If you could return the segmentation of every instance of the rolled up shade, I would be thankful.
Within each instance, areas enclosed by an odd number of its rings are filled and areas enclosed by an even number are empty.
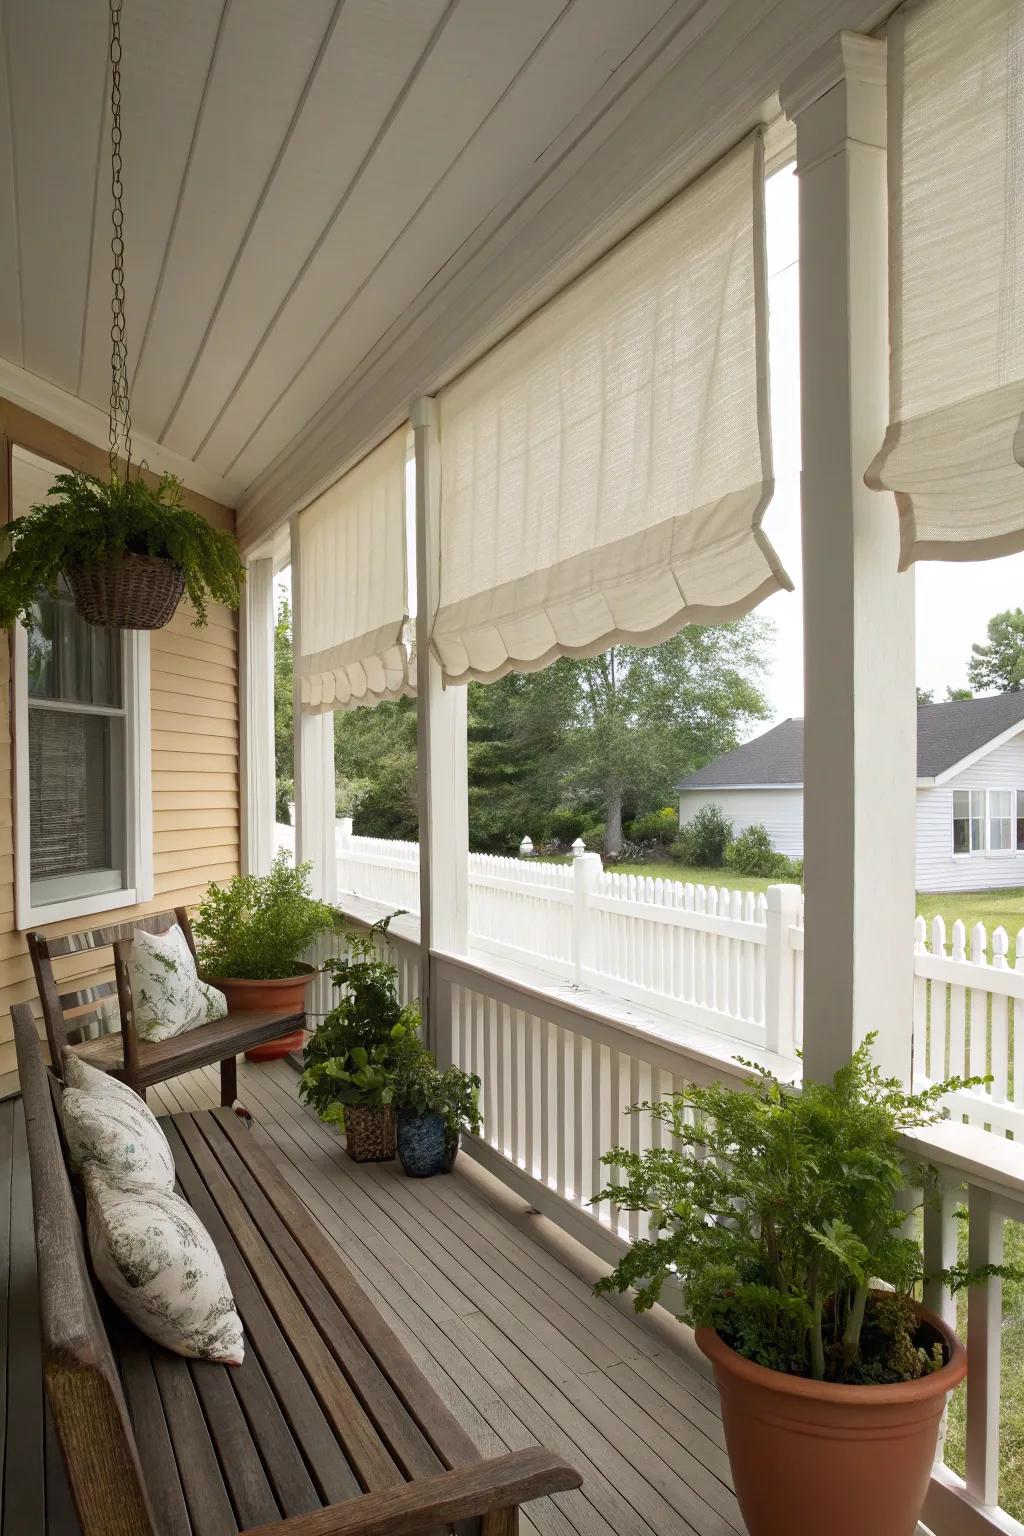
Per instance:
[[[373,704],[413,692],[407,639],[409,620],[405,507],[405,474],[408,428],[396,432],[300,514],[298,522],[299,550],[300,653],[293,658],[304,711],[319,712]]]
[[[737,617],[789,582],[759,525],[772,489],[768,406],[762,138],[755,134],[441,393],[440,599],[431,642],[448,681],[492,680],[509,671],[538,669],[561,655],[588,655],[622,642],[655,643],[689,622],[716,622]]]
[[[871,487],[895,492],[901,524],[901,569],[922,558],[956,560],[989,558],[1024,549],[1024,178],[1024,0],[929,0],[908,6],[889,22],[889,129],[891,420],[883,446],[864,477]]]

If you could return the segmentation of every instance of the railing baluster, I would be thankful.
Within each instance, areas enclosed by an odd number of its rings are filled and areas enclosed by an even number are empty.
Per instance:
[[[999,1476],[999,1432],[1002,1307],[1002,1281],[993,1278],[986,1283],[971,1287],[968,1293],[968,1350],[966,1467],[968,1492],[983,1504],[998,1504]],[[1003,1219],[988,1191],[972,1184],[969,1194],[969,1225],[968,1256],[971,1269],[1003,1262]]]

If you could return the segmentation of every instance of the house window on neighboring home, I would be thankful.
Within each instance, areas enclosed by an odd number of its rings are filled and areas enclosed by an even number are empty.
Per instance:
[[[989,832],[989,850],[997,852],[1008,852],[1013,850],[1013,827],[1014,815],[1013,792],[1009,790],[993,790],[988,792]]]
[[[16,626],[15,650],[16,778],[16,888],[18,928],[135,904],[152,896],[148,635],[93,628],[80,617],[64,588],[57,595],[43,594],[36,605],[33,629]]]
[[[964,855],[985,851],[985,792],[978,790],[954,790],[953,795],[953,854]]]

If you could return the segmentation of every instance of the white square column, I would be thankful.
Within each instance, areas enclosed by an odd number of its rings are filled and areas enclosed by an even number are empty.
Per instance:
[[[812,1079],[828,1078],[869,1031],[877,1031],[876,1058],[887,1071],[909,1081],[911,1068],[916,766],[914,575],[898,573],[898,520],[892,497],[868,490],[862,477],[884,436],[888,415],[887,229],[885,44],[843,31],[809,59],[783,85],[779,97],[797,132],[800,221],[803,590],[805,665],[805,936],[804,1033],[805,1072]]]
[[[295,789],[295,863],[310,862],[312,891],[320,899],[333,902],[337,889],[335,818],[334,712],[313,713],[303,712],[297,665],[302,648],[301,556],[298,535],[298,519],[293,517],[290,528],[292,593],[294,777]]]
[[[445,1062],[445,1031],[450,1025],[439,999],[432,1018],[431,1001],[434,991],[431,956],[434,951],[464,954],[468,945],[468,822],[467,687],[443,685],[440,664],[430,651],[429,636],[439,601],[439,547],[441,504],[441,471],[437,403],[425,396],[414,403],[409,416],[414,430],[416,495],[416,653],[420,879],[421,1002],[428,1040]]]
[[[239,626],[239,685],[240,689],[242,802],[241,807],[242,864],[244,872],[260,875],[268,873],[274,852],[275,794],[274,697],[274,614],[273,591],[274,565],[272,557],[250,559],[242,592]]]

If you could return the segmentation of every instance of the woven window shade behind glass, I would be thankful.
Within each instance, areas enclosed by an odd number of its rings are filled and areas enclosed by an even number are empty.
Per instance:
[[[29,769],[31,874],[34,879],[107,868],[112,864],[109,794],[112,737],[122,722],[99,716],[83,716],[32,709],[29,721]]]

